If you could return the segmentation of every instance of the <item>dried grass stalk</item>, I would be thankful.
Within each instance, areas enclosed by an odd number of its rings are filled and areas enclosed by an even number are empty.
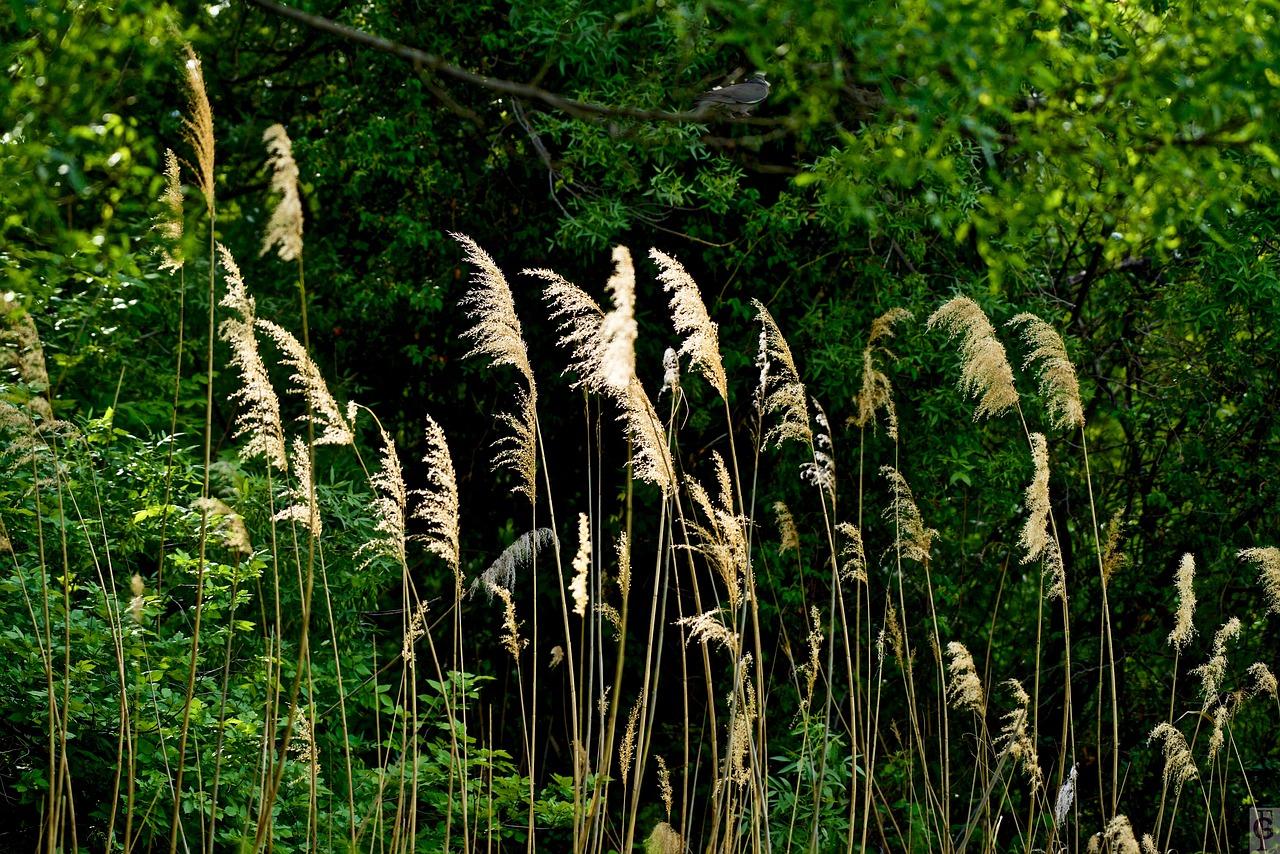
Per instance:
[[[946,693],[953,707],[959,709],[968,709],[980,715],[985,713],[985,701],[981,681],[977,674],[974,660],[963,643],[952,641],[947,644],[947,652],[951,656],[950,673]]]
[[[749,555],[747,530],[748,520],[735,513],[732,488],[724,461],[718,452],[712,451],[720,489],[719,502],[713,502],[701,484],[691,476],[686,476],[686,487],[706,520],[704,524],[690,523],[691,532],[696,536],[697,544],[688,547],[704,555],[725,586],[730,608],[736,610],[742,599],[744,581],[748,568]]]
[[[215,142],[212,113],[203,78],[201,62],[189,43],[184,43],[186,58],[184,69],[187,87],[189,116],[183,117],[184,137],[195,153],[194,171],[197,177],[197,183],[205,199],[207,210],[211,218],[215,209]]]
[[[1005,723],[996,741],[997,749],[1005,750],[1015,762],[1020,762],[1024,773],[1031,784],[1033,793],[1043,786],[1043,774],[1038,762],[1037,749],[1028,729],[1030,697],[1018,680],[1009,679],[1005,683],[1013,693],[1017,706],[1002,717]],[[1070,805],[1070,797],[1074,792],[1075,770],[1073,766],[1069,781],[1070,787],[1067,806],[1058,811],[1064,816]],[[1059,803],[1064,793],[1060,790]],[[1061,825],[1062,820],[1058,819],[1057,824]]]
[[[911,312],[901,308],[895,308],[877,317],[872,324],[867,344],[863,354],[863,366],[862,387],[853,400],[855,413],[850,420],[853,425],[863,429],[869,423],[874,425],[874,414],[882,408],[886,413],[887,433],[891,439],[896,441],[898,437],[896,409],[893,402],[891,385],[887,376],[878,366],[876,360],[877,353],[893,360],[894,354],[880,344],[883,339],[894,336],[893,328],[895,324],[912,318]]]
[[[852,581],[868,582],[868,577],[866,571],[866,559],[860,530],[854,525],[850,523],[838,523],[837,530],[843,538],[841,549],[841,555],[842,561],[840,569],[842,579],[846,581]]]
[[[180,244],[184,228],[183,205],[183,196],[180,178],[180,170],[177,155],[170,149],[165,150],[165,190],[159,199],[164,209],[153,221],[153,229],[158,232],[160,239],[157,249],[161,258],[160,269],[178,273],[184,265]]]
[[[293,503],[276,513],[272,520],[278,521],[291,520],[303,523],[314,537],[319,538],[321,533],[321,522],[316,499],[309,448],[306,441],[300,437],[295,437],[290,448],[291,464],[296,485],[287,488],[287,493]]]
[[[351,426],[331,394],[318,368],[300,342],[291,333],[271,321],[259,319],[255,323],[277,344],[283,355],[283,363],[295,370],[290,378],[292,385],[289,391],[305,398],[310,413],[299,420],[308,421],[321,428],[321,434],[315,438],[315,445],[352,445],[354,437]]]
[[[1147,739],[1148,743],[1158,740],[1162,741],[1165,764],[1163,775],[1165,787],[1174,786],[1175,797],[1186,782],[1198,776],[1198,770],[1185,737],[1178,729],[1167,722],[1163,722],[1152,730]]]
[[[884,512],[884,519],[895,522],[895,547],[899,549],[904,557],[925,564],[929,559],[932,540],[937,535],[937,531],[925,527],[906,479],[893,467],[883,466],[880,471],[889,481],[892,500]]]
[[[393,438],[379,424],[379,430],[383,444],[378,470],[369,479],[375,490],[374,511],[377,520],[375,527],[376,536],[360,547],[356,554],[365,553],[369,555],[362,567],[379,555],[388,555],[403,567],[406,563],[405,537],[405,514],[407,502],[407,495],[400,462]]]

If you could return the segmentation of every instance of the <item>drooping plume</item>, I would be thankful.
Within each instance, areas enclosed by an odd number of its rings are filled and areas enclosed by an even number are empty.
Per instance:
[[[308,402],[309,414],[301,417],[304,422],[308,419],[321,428],[321,434],[315,438],[315,445],[349,445],[353,443],[353,432],[348,420],[330,393],[320,371],[299,341],[289,332],[273,322],[263,319],[257,319],[257,327],[265,331],[281,350],[284,364],[293,368],[291,393],[301,395]]]
[[[727,400],[727,380],[720,354],[717,324],[710,319],[696,283],[679,262],[656,249],[651,249],[649,255],[660,267],[659,277],[666,291],[672,294],[670,304],[676,331],[686,336],[678,354],[690,356],[690,369],[697,369],[719,394]]]
[[[1032,349],[1023,365],[1028,366],[1035,362],[1040,362],[1040,393],[1046,397],[1050,421],[1056,428],[1084,426],[1084,415],[1080,397],[1078,379],[1061,337],[1054,328],[1034,314],[1022,313],[1017,315],[1010,321],[1010,325],[1023,325],[1022,339]]]
[[[911,312],[901,308],[895,308],[877,317],[872,324],[867,344],[863,354],[863,366],[862,387],[853,400],[856,411],[849,421],[861,429],[868,424],[874,424],[875,413],[881,409],[885,409],[887,432],[891,440],[898,438],[896,409],[893,402],[891,385],[887,376],[878,366],[876,358],[878,354],[890,359],[895,358],[892,352],[880,343],[884,338],[893,337],[893,324],[913,318]]]
[[[405,516],[407,497],[400,461],[392,438],[379,424],[379,430],[383,444],[379,468],[369,479],[375,489],[374,510],[377,521],[375,525],[376,536],[360,548],[360,552],[371,553],[365,564],[379,554],[389,555],[403,566],[406,562],[405,539]]]
[[[700,510],[705,521],[699,523],[691,519],[688,525],[699,543],[689,547],[704,555],[725,586],[730,608],[735,611],[741,601],[749,560],[747,532],[747,520],[734,512],[734,498],[726,466],[719,452],[712,452],[720,489],[719,502],[714,502],[700,483],[690,475],[686,475],[686,486],[693,500]]]
[[[947,644],[947,651],[951,658],[950,670],[946,694],[954,708],[968,709],[978,714],[983,714],[985,710],[985,701],[981,681],[976,671],[976,667],[972,657],[963,643],[952,641]]]
[[[293,520],[303,523],[314,537],[319,538],[322,530],[311,465],[310,452],[306,441],[300,437],[294,437],[290,450],[291,461],[295,484],[286,490],[293,503],[276,513],[272,520],[277,521]]]
[[[979,399],[974,418],[999,415],[1017,404],[1018,398],[1004,345],[996,338],[994,329],[979,305],[968,297],[956,297],[944,304],[927,321],[927,328],[941,327],[951,338],[961,337],[961,373],[960,388],[964,394]]]
[[[1273,547],[1244,549],[1238,552],[1238,557],[1255,563],[1259,570],[1260,581],[1267,599],[1268,611],[1280,615],[1280,548]]]
[[[248,292],[237,264],[227,248],[219,243],[218,250],[226,276],[227,292],[220,303],[240,316],[224,319],[219,326],[220,336],[231,345],[231,363],[241,371],[242,386],[230,396],[242,404],[237,417],[235,437],[248,435],[249,439],[241,453],[248,458],[261,454],[270,465],[283,471],[287,469],[286,451],[278,400],[259,352],[255,329],[255,300]]]
[[[765,433],[764,444],[773,442],[776,448],[789,439],[797,439],[809,445],[813,441],[806,404],[806,390],[800,379],[790,348],[767,309],[759,300],[753,300],[762,329],[756,363],[761,371],[760,384],[757,392],[765,414],[780,414],[780,420]]]
[[[268,164],[272,171],[270,190],[281,196],[269,219],[260,254],[265,254],[277,246],[281,260],[292,261],[301,255],[303,247],[303,212],[298,190],[298,169],[293,157],[291,140],[281,124],[273,124],[262,135],[269,155]]]
[[[885,519],[896,524],[895,544],[902,552],[903,556],[921,563],[926,563],[929,559],[929,554],[933,537],[937,535],[937,531],[925,527],[909,486],[905,478],[894,467],[882,466],[881,473],[888,479],[893,499],[882,515]]]
[[[482,355],[491,358],[493,366],[511,365],[520,372],[526,383],[526,389],[516,391],[521,414],[502,416],[514,433],[499,442],[504,448],[495,458],[495,467],[511,467],[520,480],[515,490],[532,500],[536,493],[537,432],[536,427],[537,389],[511,291],[503,274],[491,257],[466,235],[450,233],[466,249],[466,260],[476,268],[471,279],[473,286],[460,303],[466,307],[467,316],[477,322],[463,334],[474,343],[467,356]]]

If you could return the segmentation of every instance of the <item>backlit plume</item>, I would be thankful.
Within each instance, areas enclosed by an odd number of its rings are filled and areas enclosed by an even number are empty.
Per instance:
[[[952,338],[961,337],[961,374],[960,387],[963,393],[979,399],[973,419],[1000,414],[1017,405],[1018,399],[1004,345],[995,337],[995,331],[979,304],[966,297],[956,297],[939,308],[927,321],[928,329],[940,327]]]

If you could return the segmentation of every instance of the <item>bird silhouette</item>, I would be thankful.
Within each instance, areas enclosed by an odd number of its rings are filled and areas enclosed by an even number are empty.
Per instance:
[[[716,87],[701,94],[694,102],[695,109],[718,109],[741,115],[749,113],[765,100],[771,88],[764,72],[756,71],[744,82],[721,87]]]

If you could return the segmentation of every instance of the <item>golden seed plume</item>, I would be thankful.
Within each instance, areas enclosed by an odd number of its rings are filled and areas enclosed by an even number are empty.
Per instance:
[[[1114,574],[1128,564],[1128,558],[1121,548],[1124,523],[1124,512],[1123,508],[1113,514],[1107,525],[1107,538],[1103,548],[1102,565],[1102,577],[1104,586],[1109,584]]]
[[[278,256],[285,261],[293,261],[301,255],[303,247],[303,211],[298,190],[298,169],[293,157],[292,143],[284,127],[279,124],[273,124],[262,135],[268,152],[268,166],[272,169],[271,191],[280,195],[280,200],[275,207],[268,222],[260,255],[264,255],[274,247],[278,247]]]
[[[1248,675],[1253,680],[1249,692],[1250,697],[1265,693],[1276,699],[1278,695],[1277,679],[1268,666],[1262,662],[1256,662],[1248,669]]]
[[[1025,498],[1028,517],[1020,535],[1019,545],[1025,550],[1021,562],[1026,563],[1033,561],[1044,553],[1050,539],[1048,520],[1050,511],[1048,456],[1046,439],[1042,433],[1031,433],[1030,441],[1034,471],[1032,482],[1026,489]]]
[[[528,645],[528,641],[519,637],[519,628],[522,623],[517,621],[514,603],[511,592],[504,587],[495,585],[490,588],[492,593],[500,598],[504,606],[504,632],[502,638],[502,643],[505,649],[518,661],[522,649]]]
[[[855,426],[862,428],[869,424],[874,425],[875,412],[885,409],[887,432],[890,438],[896,441],[898,437],[896,409],[893,402],[891,385],[887,376],[878,366],[876,359],[878,354],[890,359],[895,358],[892,352],[880,345],[880,341],[894,335],[893,324],[913,318],[911,312],[901,308],[895,308],[877,317],[872,324],[867,344],[863,354],[863,368],[862,387],[852,400],[856,411],[849,421]]]
[[[192,502],[192,509],[203,514],[211,532],[211,540],[239,555],[249,555],[254,553],[244,519],[223,501],[215,497],[201,497]]]
[[[1159,850],[1152,835],[1148,833],[1143,835],[1141,841],[1141,847],[1143,854],[1160,854]]]
[[[242,385],[230,398],[243,404],[238,414],[235,437],[247,435],[249,439],[240,453],[248,459],[260,454],[271,465],[282,471],[287,471],[286,446],[277,396],[260,355],[255,331],[255,300],[248,292],[237,264],[227,248],[219,243],[217,247],[226,276],[227,293],[219,303],[239,314],[238,318],[227,318],[219,324],[219,335],[230,344],[232,364],[240,370]]]
[[[134,574],[131,580],[131,591],[133,595],[128,606],[128,611],[135,624],[140,624],[142,617],[142,610],[145,604],[145,589],[143,581],[140,575]]]
[[[790,510],[785,503],[779,501],[774,503],[773,508],[776,518],[780,536],[779,554],[785,553],[790,550],[799,550],[800,545],[798,531]]]
[[[962,643],[952,641],[947,644],[947,651],[951,658],[949,679],[946,692],[954,709],[968,709],[978,714],[985,714],[985,701],[981,681],[976,671],[976,666],[970,653]]]
[[[562,664],[565,658],[564,648],[559,645],[554,645],[550,651],[549,668],[553,669]]]
[[[699,371],[706,380],[727,401],[727,380],[720,354],[717,324],[710,319],[696,283],[681,264],[673,258],[655,249],[650,249],[650,257],[660,266],[659,279],[663,282],[664,290],[672,294],[670,302],[675,330],[686,336],[678,354],[690,356],[690,367]]]
[[[1017,405],[1018,397],[1004,346],[995,336],[995,330],[978,304],[967,297],[956,297],[939,308],[927,321],[927,328],[941,327],[951,339],[961,335],[961,373],[960,388],[965,395],[980,398],[973,419],[998,415]]]
[[[884,512],[882,517],[896,523],[895,546],[901,550],[903,556],[920,563],[927,563],[933,538],[938,532],[925,527],[909,486],[905,478],[893,467],[883,466],[880,471],[889,481],[892,500]]]
[[[659,487],[665,495],[669,495],[675,484],[674,465],[667,442],[664,426],[638,378],[633,377],[625,399],[621,400],[624,410],[619,419],[625,423],[625,431],[634,446],[632,465],[634,477]]]
[[[354,437],[351,426],[329,391],[319,369],[298,340],[289,332],[273,322],[259,318],[256,323],[276,344],[283,354],[283,363],[295,370],[290,378],[292,385],[288,392],[300,395],[307,401],[310,412],[299,419],[305,422],[309,419],[314,424],[322,428],[321,433],[315,440],[315,445],[352,445]]]
[[[616,549],[618,564],[618,574],[617,583],[624,597],[629,596],[629,592],[631,577],[631,553],[629,540],[625,531],[619,534]]]
[[[776,448],[789,439],[797,439],[807,444],[813,441],[807,409],[805,388],[800,379],[790,348],[764,304],[757,300],[752,300],[762,327],[756,363],[761,370],[760,384],[757,390],[759,404],[767,414],[780,414],[781,420],[766,432],[763,441],[766,445],[772,441]]]
[[[728,779],[739,786],[746,786],[751,780],[751,764],[749,760],[752,745],[753,725],[758,711],[754,682],[748,676],[753,659],[752,654],[745,654],[740,661],[738,684],[735,688],[736,697],[730,697],[730,705],[735,711],[729,724],[726,750],[730,759]]]
[[[807,710],[812,701],[817,678],[820,668],[820,654],[824,639],[822,631],[820,613],[816,606],[811,606],[810,615],[811,628],[807,638],[808,650],[808,661],[799,668],[805,679],[805,693],[801,700],[801,713]]]
[[[466,249],[466,260],[477,269],[470,280],[473,285],[461,302],[470,318],[477,322],[463,334],[474,343],[467,356],[482,355],[491,358],[493,366],[511,365],[525,378],[526,389],[517,389],[518,415],[504,414],[500,419],[512,429],[512,434],[499,441],[500,452],[495,455],[494,467],[510,467],[519,479],[514,491],[532,500],[536,494],[537,424],[536,418],[537,390],[511,291],[502,272],[490,256],[466,235],[450,233]]]
[[[1152,730],[1147,739],[1148,743],[1159,740],[1163,743],[1163,754],[1165,765],[1163,774],[1165,787],[1173,786],[1175,797],[1185,783],[1199,775],[1190,749],[1184,735],[1178,729],[1167,722],[1163,722]]]
[[[1193,620],[1196,606],[1196,599],[1194,591],[1195,562],[1192,553],[1185,553],[1181,558],[1176,576],[1176,587],[1178,598],[1178,606],[1175,617],[1175,625],[1166,641],[1180,651],[1184,649],[1196,632]]]
[[[837,530],[843,537],[841,549],[842,564],[840,568],[841,576],[846,581],[852,580],[867,583],[866,562],[862,539],[860,531],[855,525],[848,523],[838,523]]]
[[[640,702],[638,698],[630,711],[619,753],[621,776],[623,783],[627,784],[635,749],[638,719],[640,708]]]
[[[1057,428],[1084,426],[1084,415],[1081,403],[1077,376],[1061,337],[1053,327],[1032,313],[1020,313],[1008,323],[1012,326],[1023,326],[1022,339],[1031,350],[1024,363],[1026,367],[1035,362],[1040,362],[1039,390],[1046,399],[1051,423]]]
[[[375,525],[375,537],[360,547],[356,553],[369,553],[361,569],[378,555],[388,555],[404,566],[406,562],[405,537],[405,514],[407,502],[407,494],[402,472],[402,468],[393,438],[379,424],[379,430],[383,444],[378,471],[371,475],[370,482],[375,490],[373,508],[377,521]]]
[[[581,617],[585,617],[588,603],[587,583],[591,560],[592,545],[590,535],[589,519],[585,513],[579,513],[579,547],[572,563],[574,571],[574,576],[569,586],[574,603],[573,612]]]
[[[459,553],[459,519],[458,498],[454,468],[444,432],[435,420],[428,415],[426,419],[425,435],[427,450],[423,460],[427,467],[426,476],[429,487],[409,493],[421,499],[412,512],[412,518],[427,522],[427,532],[414,538],[425,542],[427,549],[445,560],[455,575],[455,594],[460,596],[463,585]]]
[[[1280,548],[1273,547],[1244,549],[1238,552],[1238,557],[1255,563],[1258,567],[1260,575],[1260,582],[1263,588],[1268,604],[1268,611],[1280,614]]]
[[[1208,662],[1201,666],[1192,670],[1192,675],[1201,675],[1203,696],[1206,703],[1212,703],[1218,699],[1218,694],[1226,669],[1227,662],[1226,643],[1239,637],[1242,626],[1238,618],[1232,617],[1218,629],[1214,637],[1211,656]]]
[[[1142,854],[1129,820],[1125,815],[1117,815],[1108,824],[1104,834],[1106,840],[1110,845],[1113,854]]]
[[[160,269],[178,273],[184,265],[180,244],[184,228],[183,205],[183,196],[180,179],[180,169],[176,154],[170,149],[165,150],[165,190],[159,199],[164,209],[154,218],[152,228],[159,233],[160,241],[157,249],[161,258]]]
[[[1011,679],[1003,683],[1011,689],[1017,705],[1001,718],[1006,722],[996,740],[996,749],[1005,750],[1013,760],[1020,763],[1024,773],[1031,784],[1033,793],[1043,786],[1043,774],[1039,765],[1035,744],[1028,730],[1030,697],[1020,683],[1016,680]],[[1074,768],[1070,780],[1074,781]],[[1065,815],[1066,809],[1060,811]]]
[[[286,492],[293,503],[275,514],[273,520],[277,521],[292,520],[302,522],[315,538],[319,538],[321,534],[321,522],[315,494],[309,450],[306,441],[300,437],[295,437],[291,445],[291,463],[295,481],[295,485],[286,488]]]
[[[408,625],[405,629],[401,656],[404,662],[411,665],[415,663],[416,655],[414,648],[416,642],[426,634],[426,616],[428,609],[428,604],[425,600],[418,604],[413,613]]]
[[[717,642],[729,651],[737,650],[738,638],[737,634],[729,631],[720,618],[720,609],[716,608],[699,615],[686,617],[677,620],[676,624],[688,627],[690,633],[687,643],[706,643],[710,641]]]
[[[597,602],[594,606],[594,610],[605,618],[614,628],[614,640],[620,639],[622,630],[621,616],[615,607],[606,602]]]
[[[718,452],[712,451],[720,489],[719,503],[714,503],[699,482],[690,475],[686,475],[686,486],[690,495],[701,510],[706,521],[703,525],[690,520],[690,531],[697,536],[697,545],[687,546],[704,555],[725,586],[730,607],[735,611],[741,601],[743,584],[748,570],[749,555],[747,529],[748,520],[735,513],[732,489],[724,461]]]
[[[892,601],[888,601],[886,605],[885,622],[889,642],[895,658],[900,667],[905,667],[906,644],[902,626],[896,609]]]
[[[658,766],[658,774],[660,795],[665,807],[667,818],[669,821],[673,805],[673,790],[670,780],[670,775],[664,756],[658,755],[656,758]]]
[[[203,78],[201,62],[189,43],[184,43],[186,58],[184,65],[189,107],[189,116],[182,119],[185,138],[195,153],[195,170],[199,188],[204,196],[207,210],[211,217],[215,208],[215,142],[212,113]]]
[[[550,317],[559,320],[559,345],[568,348],[571,353],[571,361],[567,370],[577,373],[579,378],[571,385],[599,393],[607,390],[601,379],[600,359],[605,349],[602,345],[601,330],[605,314],[599,304],[583,290],[553,271],[546,269],[525,269],[525,274],[544,279],[549,283],[544,290],[544,296],[551,306]]]

